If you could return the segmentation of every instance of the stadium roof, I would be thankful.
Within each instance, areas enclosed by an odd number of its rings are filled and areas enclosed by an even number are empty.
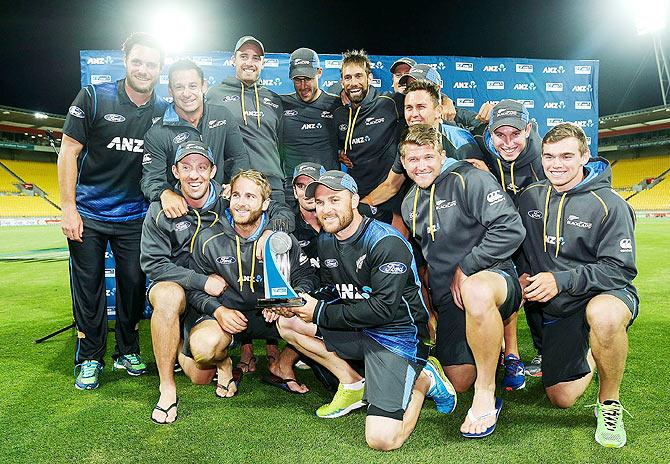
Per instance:
[[[27,132],[33,134],[43,133],[48,130],[52,131],[60,137],[65,120],[65,116],[5,106],[0,106],[0,130],[12,132]]]
[[[650,108],[599,117],[599,138],[654,131],[670,128],[670,107],[659,106]]]

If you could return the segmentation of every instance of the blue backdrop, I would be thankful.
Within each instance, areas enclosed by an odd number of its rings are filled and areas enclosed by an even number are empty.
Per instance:
[[[541,135],[560,122],[569,121],[579,124],[586,132],[592,153],[597,153],[598,111],[598,60],[545,60],[514,58],[487,58],[444,56],[409,56],[418,62],[433,65],[443,78],[443,92],[452,98],[456,106],[476,111],[485,102],[496,103],[504,97],[522,101],[537,124]],[[119,50],[84,50],[80,52],[81,74],[81,85],[110,82],[124,77],[123,53]],[[167,88],[167,72],[169,65],[177,59],[189,58],[201,67],[210,86],[215,85],[226,77],[235,75],[230,52],[213,51],[196,54],[167,57],[157,90],[158,94],[169,100]],[[281,94],[294,92],[292,82],[288,79],[289,53],[267,53],[261,77],[261,84]],[[393,88],[390,67],[400,56],[369,55],[373,65],[373,85],[383,91],[389,91]],[[325,89],[339,81],[341,55],[320,54],[323,76],[319,85]],[[113,257],[108,249],[106,264],[107,303],[110,316],[115,315],[115,286]],[[147,308],[145,315],[151,314]]]

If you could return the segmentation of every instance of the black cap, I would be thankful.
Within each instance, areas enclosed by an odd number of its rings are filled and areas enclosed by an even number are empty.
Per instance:
[[[294,168],[293,175],[293,184],[298,176],[304,175],[310,178],[314,181],[318,180],[320,176],[326,172],[325,168],[321,164],[310,162],[305,162],[298,165]]]
[[[314,78],[319,68],[321,67],[319,58],[316,52],[308,48],[299,48],[292,53],[290,57],[289,70],[289,79],[292,79],[296,77],[301,77]]]
[[[261,41],[252,36],[242,36],[237,42],[235,46],[234,52],[236,52],[245,44],[249,42],[255,43],[261,50],[261,55],[265,55],[264,47]]]
[[[319,179],[312,182],[308,185],[305,191],[305,195],[307,198],[314,197],[315,191],[318,185],[323,185],[334,191],[348,190],[353,194],[358,194],[358,190],[356,182],[349,174],[336,170],[330,170],[322,174]]]
[[[401,64],[405,64],[409,66],[410,68],[416,65],[416,61],[408,57],[402,57],[397,60],[392,64],[390,68],[390,72],[393,74],[396,67]]]
[[[408,78],[413,78],[417,80],[424,79],[422,80],[427,80],[437,85],[441,88],[443,83],[441,77],[439,73],[436,69],[431,66],[427,64],[417,64],[410,69],[407,74],[400,77],[399,82],[400,85],[407,85]]]
[[[489,124],[489,129],[493,131],[502,126],[510,126],[520,130],[524,130],[530,121],[530,119],[528,111],[523,104],[517,101],[509,99],[504,99],[494,106],[491,112]]]
[[[191,154],[198,154],[206,158],[213,164],[215,164],[214,158],[211,149],[205,143],[198,141],[190,141],[182,143],[178,147],[175,156],[174,164],[176,165],[178,161]]]

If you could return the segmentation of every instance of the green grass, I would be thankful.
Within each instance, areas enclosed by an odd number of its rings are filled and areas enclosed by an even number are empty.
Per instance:
[[[470,462],[668,462],[670,454],[670,429],[666,423],[670,372],[669,354],[670,308],[667,298],[670,288],[670,220],[640,220],[637,231],[639,277],[635,280],[641,297],[641,315],[630,330],[630,352],[622,390],[622,401],[633,416],[625,419],[630,443],[622,450],[603,449],[594,442],[595,419],[591,409],[583,407],[596,401],[596,384],[592,384],[583,397],[569,411],[551,408],[537,379],[529,379],[525,391],[501,393],[506,402],[495,434],[481,441],[467,441],[457,432],[471,400],[471,393],[462,395],[454,415],[440,416],[430,402],[425,405],[415,432],[401,449],[388,454],[367,449],[364,439],[364,414],[359,412],[336,420],[320,420],[313,411],[331,398],[314,380],[310,372],[298,371],[298,378],[313,387],[306,396],[290,395],[260,382],[260,373],[244,376],[239,396],[229,400],[215,399],[213,386],[194,386],[181,374],[176,378],[180,397],[179,420],[171,426],[155,426],[148,418],[157,398],[158,380],[152,358],[148,321],[142,323],[142,350],[150,364],[151,374],[138,378],[106,369],[99,390],[83,392],[73,388],[74,334],[71,330],[37,346],[34,340],[71,322],[67,261],[0,262],[0,462],[242,462],[259,461],[297,463],[364,462],[433,463]],[[64,241],[57,226],[46,227],[0,228],[0,253],[64,247]],[[522,355],[532,356],[528,329],[520,323],[520,344]],[[113,333],[109,336],[108,354],[113,351]],[[265,371],[264,357],[260,357],[259,372]],[[263,348],[257,345],[257,354],[263,355]]]

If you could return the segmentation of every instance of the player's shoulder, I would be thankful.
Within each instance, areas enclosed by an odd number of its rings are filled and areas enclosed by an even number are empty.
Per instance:
[[[366,248],[370,250],[383,243],[388,243],[390,247],[397,246],[398,241],[402,242],[406,241],[399,231],[389,224],[373,219],[371,219],[364,232],[364,240]]]
[[[543,193],[546,194],[546,190],[549,185],[549,181],[545,179],[532,183],[523,189],[517,196],[517,203],[532,201],[540,197]]]

